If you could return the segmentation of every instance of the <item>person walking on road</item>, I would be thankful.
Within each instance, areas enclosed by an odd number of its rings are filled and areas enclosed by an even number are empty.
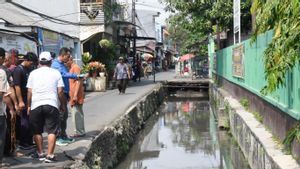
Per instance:
[[[117,85],[119,92],[119,94],[125,93],[128,79],[131,79],[130,74],[128,66],[124,63],[124,59],[123,57],[119,57],[119,62],[116,66],[114,74],[114,78],[118,79],[117,80]]]
[[[69,79],[70,89],[69,94],[70,98],[69,103],[72,116],[72,120],[74,125],[75,131],[74,129],[75,134],[70,137],[76,138],[77,137],[81,137],[85,136],[84,116],[83,109],[84,98],[84,94],[83,79]],[[80,74],[81,70],[79,66],[73,62],[73,57],[70,57],[69,61],[65,65],[69,68],[69,72],[72,73],[76,74]]]
[[[31,66],[33,62],[37,56],[33,53],[30,52],[25,55],[19,55],[19,60],[23,62],[15,68],[13,72],[13,82],[15,87],[16,95],[18,102],[20,110],[19,119],[17,119],[17,138],[19,141],[19,147],[26,150],[34,148],[33,140],[29,124],[29,117],[27,114],[27,90],[26,86]]]
[[[74,139],[68,137],[66,132],[68,115],[68,109],[67,102],[69,99],[69,79],[78,79],[80,75],[79,74],[69,73],[65,65],[69,60],[71,53],[70,49],[64,47],[60,49],[59,55],[56,60],[55,58],[53,61],[51,67],[57,70],[61,73],[63,79],[64,85],[64,92],[66,103],[62,106],[66,107],[64,109],[65,111],[60,113],[60,132],[58,138],[56,142],[57,145],[63,146],[68,144],[74,142]]]
[[[32,156],[35,158],[39,158],[40,161],[44,160],[47,164],[55,161],[54,151],[55,147],[56,140],[56,136],[59,132],[60,128],[59,123],[59,106],[58,98],[60,102],[60,110],[65,113],[65,100],[63,90],[64,84],[60,72],[54,69],[50,68],[51,62],[52,60],[50,52],[42,52],[39,57],[40,67],[30,73],[27,85],[28,91],[28,113],[30,118],[30,124],[32,131],[34,135],[34,139],[37,146],[37,153]],[[43,152],[43,139],[42,135],[44,127],[48,135],[48,147],[47,156]]]

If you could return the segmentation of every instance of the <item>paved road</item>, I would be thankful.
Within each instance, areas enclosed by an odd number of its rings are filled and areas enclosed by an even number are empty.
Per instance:
[[[84,104],[85,124],[87,136],[81,139],[77,140],[73,143],[63,147],[57,146],[55,153],[57,156],[58,161],[54,164],[47,164],[34,160],[27,156],[23,157],[15,158],[5,158],[5,162],[11,163],[11,168],[61,168],[69,163],[72,163],[72,159],[82,159],[83,155],[86,151],[93,138],[103,129],[123,114],[125,110],[140,98],[144,96],[153,89],[158,84],[153,82],[153,76],[149,76],[151,78],[147,79],[142,78],[140,82],[131,82],[125,94],[123,95],[119,95],[117,90],[109,90],[105,92],[97,92],[87,93],[86,98],[86,103]],[[156,82],[168,80],[173,80],[175,77],[175,71],[169,71],[167,72],[163,72],[156,74]],[[73,126],[70,117],[68,120],[68,128],[67,130],[68,134],[73,134]],[[181,80],[188,80],[187,78]]]

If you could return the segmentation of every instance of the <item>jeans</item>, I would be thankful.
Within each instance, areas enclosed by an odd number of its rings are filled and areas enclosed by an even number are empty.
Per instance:
[[[68,101],[69,97],[68,94],[65,93],[65,110],[64,112],[60,112],[60,133],[58,137],[65,137],[67,136],[66,131],[67,126],[68,112]]]
[[[6,116],[4,115],[0,115],[0,162],[2,161],[4,150],[5,143],[6,131],[7,126],[6,125]]]
[[[73,106],[71,106],[70,110],[71,110],[73,125],[74,123],[75,133],[75,134],[80,135],[81,135],[85,134],[84,119],[83,108],[82,110],[83,105],[81,104],[76,104]]]

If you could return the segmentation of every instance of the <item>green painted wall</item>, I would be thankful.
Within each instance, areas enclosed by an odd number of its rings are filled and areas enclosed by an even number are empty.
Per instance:
[[[263,96],[260,92],[263,87],[266,83],[264,76],[264,66],[263,53],[266,48],[268,44],[272,40],[273,32],[274,31],[270,31],[258,37],[256,43],[250,44],[250,40],[243,41],[242,44],[244,44],[244,78],[240,79],[233,76],[232,71],[232,50],[233,46],[217,51],[217,63],[216,70],[213,69],[214,61],[213,55],[214,54],[212,46],[214,46],[214,42],[210,40],[209,48],[210,62],[210,66],[212,73],[221,76],[229,81],[241,86],[256,94],[280,109],[287,113],[294,118],[298,120],[300,119],[300,67],[298,66],[291,72],[287,74],[286,82],[286,86],[280,88],[272,94],[265,96]]]

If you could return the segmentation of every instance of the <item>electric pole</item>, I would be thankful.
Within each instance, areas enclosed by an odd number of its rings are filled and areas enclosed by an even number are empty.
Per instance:
[[[132,0],[132,15],[133,31],[133,65],[135,64],[136,50],[136,26],[135,26],[136,24],[135,19],[136,15],[135,4],[135,0]]]

